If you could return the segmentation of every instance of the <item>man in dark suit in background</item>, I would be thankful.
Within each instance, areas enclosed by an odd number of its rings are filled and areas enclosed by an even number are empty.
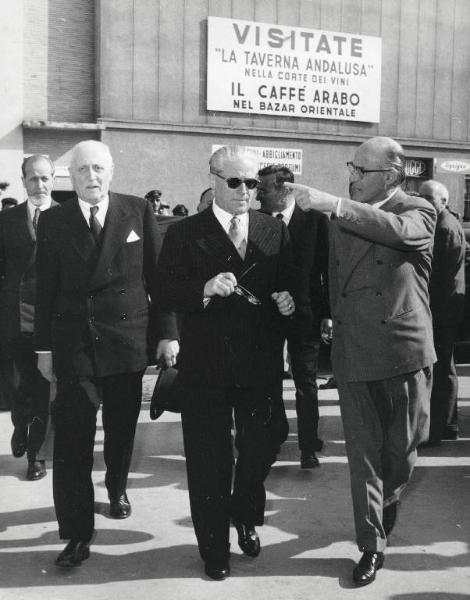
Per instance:
[[[48,380],[57,377],[57,397],[52,408],[55,430],[53,490],[60,537],[70,541],[55,562],[60,566],[76,567],[89,556],[89,544],[94,532],[94,493],[91,475],[97,410],[101,401],[104,434],[105,482],[110,502],[110,516],[119,519],[129,517],[131,510],[126,487],[142,393],[142,377],[147,364],[149,309],[148,295],[154,299],[156,287],[155,271],[160,245],[160,238],[151,205],[143,199],[108,192],[113,172],[113,162],[108,147],[100,142],[91,140],[78,143],[71,152],[70,176],[77,196],[42,215],[38,231],[36,328],[36,342],[39,369]]]
[[[429,407],[432,382],[432,366],[435,360],[428,289],[431,270],[432,244],[436,219],[435,210],[426,200],[406,195],[400,185],[404,179],[404,154],[400,145],[388,137],[375,137],[361,144],[355,154],[353,162],[349,162],[351,199],[341,198],[298,184],[284,184],[293,192],[300,207],[305,210],[315,209],[335,215],[330,224],[329,284],[333,326],[332,363],[338,385],[340,405],[350,470],[357,543],[363,555],[352,574],[357,586],[371,583],[384,562],[383,552],[396,519],[399,499],[411,475],[417,456],[417,446],[429,436]]]
[[[296,279],[296,310],[295,314],[296,328],[288,336],[288,352],[290,356],[293,379],[296,387],[296,405],[299,449],[301,453],[300,463],[302,468],[313,468],[320,465],[315,453],[323,448],[323,442],[318,436],[319,415],[317,378],[321,325],[326,329],[328,325],[329,313],[327,269],[328,271],[328,217],[317,211],[304,212],[296,205],[294,197],[284,185],[285,181],[294,183],[294,175],[287,167],[276,165],[269,165],[258,172],[259,181],[257,198],[261,204],[261,210],[283,220],[288,227],[292,244]]]
[[[26,202],[0,214],[0,349],[2,360],[8,367],[8,386],[11,391],[11,415],[14,428],[11,443],[13,457],[21,457],[26,453],[28,462],[27,479],[33,481],[43,478],[46,474],[45,462],[38,453],[44,440],[48,420],[50,385],[37,369],[37,361],[34,349],[34,318],[36,287],[36,238],[39,215],[56,203],[51,198],[54,179],[54,165],[48,157],[41,155],[32,155],[24,160],[22,165],[23,183],[27,196]]]
[[[213,206],[172,226],[167,232],[158,267],[159,303],[164,310],[180,313],[182,317],[181,330],[162,329],[160,349],[168,365],[173,365],[178,351],[176,338],[181,340],[181,352],[178,359],[179,376],[184,387],[182,398],[182,419],[192,518],[206,574],[213,579],[223,579],[229,575],[229,540],[230,518],[237,529],[239,545],[245,554],[254,557],[260,553],[260,544],[255,525],[263,525],[265,500],[264,482],[281,443],[287,438],[287,422],[282,402],[282,353],[285,317],[294,314],[294,303],[288,291],[292,274],[289,238],[286,226],[268,216],[249,209],[257,184],[258,158],[243,147],[229,146],[218,150],[211,156],[210,169],[214,180],[215,198]],[[238,454],[233,490],[231,494],[233,458],[231,438],[232,408],[234,413]]]
[[[429,289],[431,310],[433,321],[434,342],[437,356],[433,371],[433,386],[431,398],[431,415],[429,439],[424,446],[439,446],[442,439],[458,439],[458,417],[457,413],[458,381],[454,359],[454,346],[458,332],[458,325],[463,321],[465,289],[465,256],[466,244],[464,232],[458,220],[447,208],[449,197],[447,188],[438,181],[428,180],[421,185],[419,193],[434,206],[438,215],[434,239],[432,270]]]

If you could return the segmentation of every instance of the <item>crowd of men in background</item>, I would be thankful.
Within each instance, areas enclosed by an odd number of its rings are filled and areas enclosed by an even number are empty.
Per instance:
[[[384,563],[384,550],[397,518],[401,495],[411,475],[419,445],[435,445],[458,436],[457,403],[458,391],[453,349],[463,310],[466,241],[459,221],[448,209],[448,192],[442,184],[428,180],[413,197],[401,189],[405,178],[403,149],[393,139],[378,137],[359,145],[350,168],[350,198],[339,197],[296,183],[290,169],[274,165],[260,169],[258,157],[245,147],[224,146],[211,155],[209,166],[212,185],[201,194],[196,216],[180,203],[171,212],[159,189],[150,190],[144,199],[110,192],[114,166],[108,146],[96,141],[81,142],[72,149],[70,171],[75,196],[57,206],[53,199],[54,165],[46,155],[32,155],[23,161],[22,174],[27,200],[0,214],[0,352],[5,393],[10,400],[13,429],[11,447],[14,457],[27,456],[27,479],[35,481],[47,475],[45,438],[52,419],[54,425],[53,492],[60,537],[68,542],[55,564],[71,568],[88,559],[94,532],[93,449],[98,408],[102,409],[107,488],[112,518],[127,519],[133,511],[126,488],[142,394],[142,378],[148,363],[178,368],[183,432],[192,520],[207,576],[221,580],[230,575],[229,534],[231,522],[237,530],[239,546],[247,556],[257,557],[262,547],[256,527],[264,524],[265,480],[289,431],[282,397],[283,349],[286,342],[296,393],[297,429],[301,468],[310,469],[320,466],[319,416],[317,374],[321,340],[331,346],[349,462],[357,543],[362,555],[352,574],[356,585],[370,584]],[[237,459],[233,467],[231,432],[235,422]]]

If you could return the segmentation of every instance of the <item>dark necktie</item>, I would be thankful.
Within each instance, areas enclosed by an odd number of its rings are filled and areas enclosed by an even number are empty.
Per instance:
[[[35,210],[33,220],[33,228],[35,233],[37,233],[38,222],[41,211],[40,208],[35,208]]]
[[[93,205],[90,209],[90,213],[89,224],[93,237],[97,246],[100,246],[102,226],[101,225],[96,217],[96,213],[98,212],[98,207]]]
[[[238,253],[243,260],[245,257],[246,247],[246,243],[242,229],[240,224],[240,220],[237,216],[233,216],[230,221],[230,225],[228,233],[229,237],[237,250]]]

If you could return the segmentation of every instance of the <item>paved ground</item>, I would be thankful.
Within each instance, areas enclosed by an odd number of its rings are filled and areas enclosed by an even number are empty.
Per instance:
[[[0,484],[3,513],[0,517],[0,600],[32,600],[38,598],[50,600],[133,600],[138,598],[168,600],[258,599],[263,600],[339,600],[344,599],[437,600],[470,598],[470,367],[461,368],[460,420],[463,437],[455,442],[448,442],[438,449],[422,452],[387,553],[385,565],[374,584],[358,590],[351,585],[351,570],[359,555],[354,543],[348,472],[336,391],[321,391],[321,434],[326,441],[321,468],[311,471],[299,470],[292,381],[285,384],[285,399],[292,431],[268,480],[267,524],[260,530],[263,549],[258,559],[250,559],[241,554],[232,531],[232,577],[222,583],[209,580],[203,573],[190,521],[180,425],[178,415],[166,414],[155,423],[149,420],[148,404],[144,404],[139,424],[129,491],[134,513],[127,521],[116,521],[106,517],[107,501],[104,483],[101,429],[97,439],[94,477],[96,485],[97,535],[91,558],[78,569],[63,572],[52,564],[63,544],[57,536],[51,489],[51,475],[36,483],[24,480],[24,459],[11,458],[9,446],[11,431],[8,412],[0,413]],[[146,375],[147,397],[154,378]]]

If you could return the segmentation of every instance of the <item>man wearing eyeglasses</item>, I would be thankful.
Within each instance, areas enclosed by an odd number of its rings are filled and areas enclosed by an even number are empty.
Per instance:
[[[329,265],[330,298],[333,322],[332,362],[337,380],[350,472],[357,541],[362,557],[352,573],[357,586],[371,583],[384,562],[384,549],[396,519],[399,500],[415,464],[418,444],[427,439],[429,428],[429,408],[432,383],[432,366],[435,360],[428,290],[431,269],[432,243],[436,219],[435,209],[424,199],[407,195],[401,188],[404,177],[404,155],[401,146],[391,138],[377,137],[364,142],[357,150],[353,162],[349,162],[351,199],[337,197],[306,186],[286,184],[303,210],[315,209],[332,214]]]
[[[287,436],[287,422],[282,402],[282,352],[286,321],[294,312],[294,303],[289,291],[292,274],[289,235],[285,225],[269,216],[250,209],[256,190],[259,164],[256,156],[243,147],[229,146],[218,149],[210,158],[210,169],[215,198],[210,208],[176,223],[167,232],[157,270],[161,285],[158,302],[164,310],[181,313],[181,331],[167,326],[162,331],[158,352],[169,366],[174,365],[180,340],[181,350],[178,359],[179,376],[183,385],[182,420],[192,518],[206,574],[213,579],[225,579],[229,574],[229,532],[231,519],[237,531],[239,546],[247,556],[256,557],[260,551],[260,542],[255,527],[264,521],[265,491],[263,484],[280,446]],[[234,413],[238,456],[232,493],[232,409]]]

